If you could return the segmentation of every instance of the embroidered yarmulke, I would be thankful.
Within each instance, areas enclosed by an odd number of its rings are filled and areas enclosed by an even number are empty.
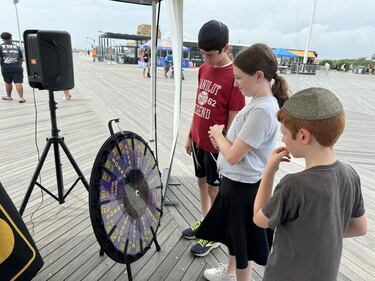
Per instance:
[[[291,116],[299,119],[308,120],[320,120],[330,118],[335,116],[339,114],[343,111],[343,106],[340,100],[330,91],[326,89],[322,88],[316,88],[312,87],[300,91],[291,96],[286,102],[282,108]]]

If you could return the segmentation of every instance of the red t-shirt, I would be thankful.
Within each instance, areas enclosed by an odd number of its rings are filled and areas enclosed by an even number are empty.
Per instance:
[[[229,111],[239,111],[245,106],[245,99],[237,87],[234,87],[234,83],[233,64],[218,68],[215,68],[205,63],[200,67],[198,75],[198,85],[195,108],[193,118],[191,133],[192,140],[200,148],[210,152],[217,152],[212,145],[208,135],[209,127],[215,124],[223,124],[227,127],[228,119],[228,115]]]

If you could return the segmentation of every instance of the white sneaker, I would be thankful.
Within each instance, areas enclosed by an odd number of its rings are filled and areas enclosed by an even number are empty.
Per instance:
[[[219,267],[217,268],[206,269],[204,272],[204,276],[207,280],[212,281],[236,281],[236,277],[235,274],[229,274],[228,270],[228,266],[224,264],[219,264]]]

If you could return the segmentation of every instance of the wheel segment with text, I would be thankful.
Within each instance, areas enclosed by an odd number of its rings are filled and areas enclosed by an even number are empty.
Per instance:
[[[132,263],[141,257],[150,247],[156,236],[162,214],[162,186],[160,174],[156,159],[146,142],[137,134],[130,132],[118,132],[107,139],[100,150],[96,158],[91,175],[89,195],[89,206],[92,225],[97,239],[103,251],[114,260],[121,263]]]

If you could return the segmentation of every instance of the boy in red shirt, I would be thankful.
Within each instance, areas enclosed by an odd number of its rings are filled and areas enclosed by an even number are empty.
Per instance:
[[[227,55],[229,36],[228,26],[216,20],[211,20],[203,25],[199,31],[198,40],[198,44],[205,61],[205,63],[200,67],[198,75],[198,84],[195,108],[191,125],[187,138],[185,146],[186,151],[189,155],[193,155],[195,171],[200,192],[201,210],[203,217],[207,214],[218,192],[219,180],[216,164],[216,159],[218,155],[217,149],[213,147],[208,134],[209,128],[215,124],[224,124],[227,130],[237,113],[244,107],[245,103],[244,97],[234,85],[233,64]],[[214,248],[218,247],[220,244],[200,239],[191,249],[192,254],[199,256],[205,256]],[[182,232],[182,236],[188,239],[196,239],[195,233],[199,227],[201,221],[195,221],[190,228],[186,229]]]

